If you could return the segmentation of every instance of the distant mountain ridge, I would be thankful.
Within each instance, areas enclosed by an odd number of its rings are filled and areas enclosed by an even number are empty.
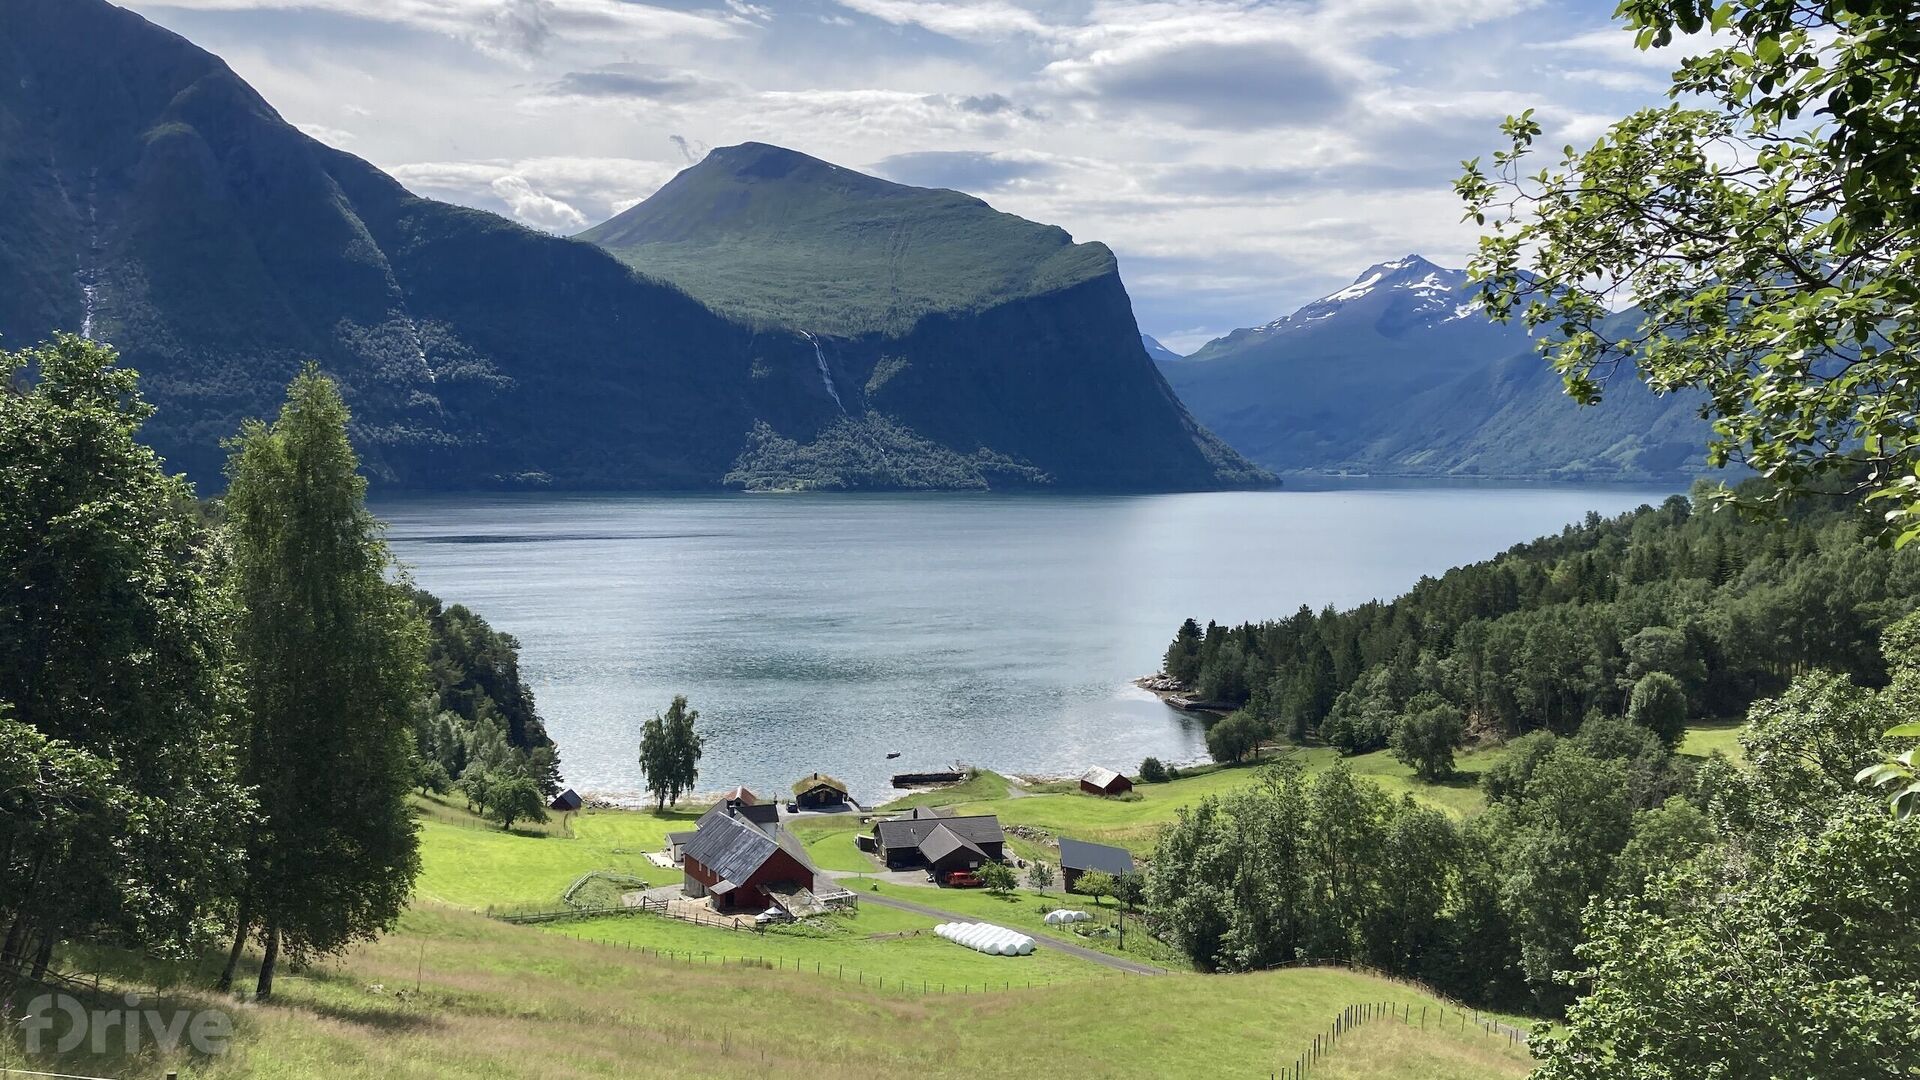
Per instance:
[[[1175,361],[1182,359],[1181,354],[1174,352],[1152,336],[1144,334],[1140,337],[1149,357],[1158,364]]]
[[[1114,256],[1102,243],[1076,244],[1064,230],[1003,213],[966,193],[899,184],[770,144],[752,142],[714,149],[641,203],[579,234],[647,273],[674,282],[715,309],[756,323],[843,337],[873,333],[904,334],[929,313],[965,313],[1070,287],[1118,272]]]
[[[1198,419],[1254,461],[1278,472],[1599,480],[1672,479],[1703,470],[1704,427],[1694,395],[1656,396],[1628,372],[1616,373],[1601,405],[1583,409],[1572,402],[1520,323],[1496,324],[1483,315],[1465,271],[1440,267],[1415,254],[1369,267],[1353,283],[1273,321],[1216,338],[1187,358],[1159,365]]]
[[[144,432],[175,468],[216,486],[224,456],[219,445],[246,418],[272,415],[288,379],[308,359],[339,379],[354,414],[353,437],[374,480],[395,488],[714,488],[728,482],[770,487],[1050,487],[1131,490],[1206,489],[1261,476],[1191,419],[1145,357],[1117,274],[1034,275],[1014,299],[966,319],[934,313],[897,341],[843,342],[714,309],[657,275],[638,273],[594,244],[536,233],[491,214],[419,198],[367,162],[319,143],[289,125],[220,59],[106,0],[0,0],[0,339],[11,348],[83,328],[118,348],[159,410]],[[766,446],[809,446],[833,431],[832,447],[860,446],[873,460],[841,468],[832,454],[764,455]],[[1065,341],[1101,341],[1100,352],[1062,348]]]

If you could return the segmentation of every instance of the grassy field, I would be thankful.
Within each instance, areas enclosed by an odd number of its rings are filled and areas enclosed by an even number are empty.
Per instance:
[[[1121,949],[1117,932],[1104,936],[1080,936],[1067,926],[1048,926],[1043,919],[1048,912],[1062,908],[1082,910],[1096,917],[1089,923],[1078,924],[1116,930],[1118,908],[1112,900],[1102,905],[1082,896],[1019,889],[1003,897],[978,889],[937,889],[880,882],[861,884],[861,891],[932,906],[968,918],[1026,932],[1051,935],[1105,953],[1171,969],[1189,970],[1193,965],[1176,951],[1141,932],[1137,920],[1128,919],[1127,947]],[[877,910],[878,905],[867,905],[862,911]]]
[[[1691,726],[1688,730],[1679,748],[1680,753],[1704,758],[1716,752],[1720,753],[1736,763],[1743,763],[1745,759],[1744,748],[1738,743],[1738,737],[1746,727],[1742,720],[1720,724]]]
[[[803,843],[815,865],[821,869],[865,872],[877,869],[877,863],[856,848],[853,837],[864,831],[856,815],[817,815],[787,819],[788,827]]]
[[[644,857],[646,852],[664,850],[666,832],[689,828],[698,811],[670,811],[657,815],[649,811],[585,811],[572,815],[569,826],[574,836],[535,835],[453,825],[434,817],[422,818],[422,871],[415,888],[420,899],[478,910],[491,906],[557,905],[564,890],[584,873],[606,869],[632,874],[656,885],[679,881],[680,871],[656,867]]]
[[[397,932],[334,961],[283,976],[271,1005],[221,1000],[205,992],[213,967],[143,966],[115,956],[62,954],[55,966],[72,971],[106,966],[108,998],[93,1007],[120,1007],[119,993],[138,989],[151,1007],[223,1008],[239,1031],[229,1052],[211,1058],[74,1054],[34,1059],[31,1067],[90,1075],[232,1078],[391,1078],[731,1077],[743,1074],[972,1078],[1035,1069],[1083,1077],[1264,1077],[1288,1064],[1347,1003],[1391,1000],[1430,1010],[1427,1031],[1379,1020],[1350,1034],[1313,1075],[1338,1080],[1487,1080],[1524,1076],[1529,1066],[1524,1050],[1448,1015],[1440,1024],[1438,1003],[1400,985],[1337,970],[1288,971],[1241,976],[1092,976],[1034,989],[941,995],[833,981],[807,971],[687,964],[598,941],[576,941],[551,931],[511,926],[445,907],[427,906],[408,912]],[[0,1065],[24,1065],[14,1044],[0,1040]]]
[[[637,950],[669,950],[684,963],[712,966],[741,965],[801,971],[860,985],[934,991],[1029,986],[1112,977],[1114,973],[1089,961],[1044,948],[1027,957],[989,956],[944,940],[932,932],[939,919],[868,904],[856,914],[827,917],[825,927],[787,927],[758,933],[698,925],[653,915],[637,915],[542,924],[546,932]]]
[[[1135,798],[1108,799],[1081,793],[1076,789],[1016,797],[990,794],[997,788],[1004,790],[1008,781],[991,773],[981,773],[967,784],[915,794],[910,805],[952,805],[961,813],[994,813],[1005,823],[1034,826],[1055,834],[1123,846],[1142,854],[1152,851],[1161,827],[1173,821],[1181,808],[1252,783],[1258,775],[1258,766],[1196,768],[1165,784],[1138,784]],[[1458,755],[1456,777],[1444,784],[1421,783],[1386,750],[1343,759],[1352,770],[1396,796],[1405,794],[1458,818],[1476,812],[1486,804],[1478,786],[1478,775],[1504,755],[1504,747]],[[1291,748],[1277,753],[1300,759],[1310,771],[1324,770],[1342,758],[1332,747]],[[1016,838],[1014,848],[1025,857],[1047,857]],[[904,800],[884,807],[890,810],[910,803]]]

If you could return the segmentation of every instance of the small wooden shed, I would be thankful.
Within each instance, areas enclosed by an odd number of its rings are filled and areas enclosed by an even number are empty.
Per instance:
[[[804,809],[818,809],[842,806],[848,801],[848,791],[845,784],[830,776],[816,772],[793,784],[794,803]]]
[[[1080,877],[1088,872],[1097,871],[1118,878],[1134,872],[1135,866],[1131,853],[1122,848],[1061,837],[1058,841],[1061,854],[1060,863],[1063,889],[1075,893]]]
[[[1113,796],[1123,794],[1133,789],[1133,784],[1127,777],[1110,769],[1095,766],[1084,773],[1079,780],[1080,789],[1086,793],[1104,796]]]
[[[583,805],[583,799],[572,788],[563,791],[553,799],[550,805],[550,810],[563,813],[579,811]]]

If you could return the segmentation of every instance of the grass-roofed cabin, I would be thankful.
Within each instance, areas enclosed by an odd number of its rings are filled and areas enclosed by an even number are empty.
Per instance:
[[[794,804],[802,809],[832,809],[844,806],[848,803],[848,790],[844,783],[830,776],[816,772],[794,783],[792,787]]]

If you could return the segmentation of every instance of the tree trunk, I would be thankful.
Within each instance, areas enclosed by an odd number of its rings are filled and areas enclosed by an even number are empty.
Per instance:
[[[54,928],[49,927],[42,935],[32,963],[31,977],[36,981],[44,981],[51,959],[58,935]]]
[[[243,900],[237,913],[235,936],[226,963],[216,985],[216,990],[221,993],[231,993],[234,976],[239,962],[243,954],[245,944],[250,929],[251,915],[248,904]]]
[[[261,1002],[269,1001],[272,991],[272,984],[280,948],[280,930],[276,927],[270,927],[267,931],[262,963],[256,986],[255,1000]]]
[[[24,912],[17,914],[4,940],[0,945],[0,970],[17,970],[24,949],[30,925],[30,917]]]

